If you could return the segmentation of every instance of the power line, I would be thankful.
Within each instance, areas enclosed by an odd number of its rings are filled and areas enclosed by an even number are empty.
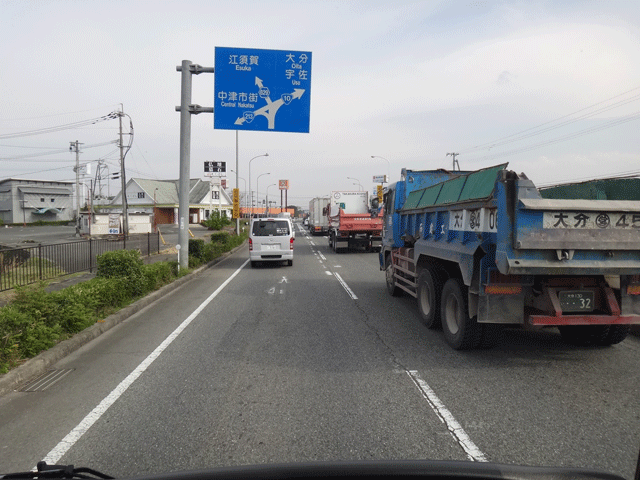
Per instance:
[[[28,154],[10,157],[0,157],[0,161],[14,161],[18,160],[23,161],[44,162],[59,161],[57,160],[46,159],[42,160],[26,160],[34,157],[44,156],[66,152],[69,150],[65,148],[63,149],[58,149],[45,152]],[[98,144],[85,145],[82,149],[100,147],[117,143],[117,139],[112,141],[106,142]],[[70,161],[68,160],[59,160],[62,161]]]
[[[487,147],[491,148],[493,147],[520,140],[520,138],[514,138],[526,133],[528,134],[521,138],[527,138],[531,136],[564,126],[579,120],[627,104],[640,99],[640,93],[628,99],[620,101],[596,111],[582,116],[572,120],[564,122],[556,126],[547,128],[537,133],[528,133],[543,127],[573,116],[580,113],[602,104],[607,103],[615,99],[640,89],[640,87],[634,88],[605,100],[596,103],[571,113],[558,118],[521,131],[496,140],[475,146],[473,149],[479,149]],[[505,140],[512,139],[508,141]]]
[[[105,121],[118,118],[118,112],[112,112],[109,114],[97,118],[64,124],[56,126],[21,132],[8,134],[1,134],[0,139],[19,138],[30,136],[57,132],[70,129],[74,129],[91,125]]]
[[[66,112],[54,114],[33,117],[5,119],[0,119],[0,122],[11,122],[29,120],[33,120],[45,118],[49,118],[58,116],[69,115],[88,112],[90,111],[103,110],[107,108],[113,108],[121,104],[116,104],[112,105],[108,105],[100,107],[96,107],[91,109],[79,110],[81,111]]]
[[[608,122],[605,124],[588,128],[574,133],[565,135],[557,138],[531,145],[517,149],[485,156],[475,160],[481,160],[496,159],[517,154],[522,153],[536,149],[540,147],[549,145],[572,139],[609,128],[640,119],[640,112],[636,112],[635,114]]]
[[[47,147],[29,146],[9,145],[4,144],[0,144],[0,147],[17,148],[36,149],[46,149],[50,150],[58,148],[56,147]]]

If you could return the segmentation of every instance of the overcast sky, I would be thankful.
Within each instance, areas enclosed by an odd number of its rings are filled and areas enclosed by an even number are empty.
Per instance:
[[[312,52],[309,133],[239,131],[240,189],[246,189],[249,159],[268,152],[269,156],[252,161],[252,184],[261,173],[260,192],[281,179],[290,180],[289,204],[306,206],[311,197],[328,195],[331,190],[359,189],[350,176],[371,191],[373,175],[389,174],[397,182],[402,168],[419,169],[451,168],[454,151],[462,169],[473,170],[509,161],[509,169],[525,173],[538,185],[572,181],[640,171],[640,7],[638,0],[577,1],[258,1],[0,1],[0,178],[74,180],[75,155],[68,150],[71,141],[84,143],[79,161],[92,163],[92,175],[100,158],[115,172],[118,167],[117,119],[86,125],[88,120],[98,119],[123,106],[134,125],[134,144],[126,158],[127,177],[178,179],[179,170],[180,73],[175,70],[183,59],[213,68],[215,46]],[[227,169],[236,169],[236,131],[213,129],[213,114],[192,115],[191,178],[204,178],[203,161],[227,161]],[[206,107],[214,104],[214,74],[193,75],[192,102]],[[112,180],[110,194],[119,192],[119,183]],[[57,131],[25,135],[45,128]],[[74,123],[81,127],[57,129]],[[277,185],[268,192],[277,196]],[[228,173],[231,187],[236,179]]]

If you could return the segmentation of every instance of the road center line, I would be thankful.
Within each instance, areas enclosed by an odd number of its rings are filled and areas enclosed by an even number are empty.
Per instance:
[[[357,300],[358,298],[355,294],[349,287],[339,274],[334,272],[334,275],[338,280],[349,295],[353,300]]]
[[[226,280],[201,304],[150,354],[123,380],[68,434],[49,452],[43,460],[50,464],[57,464],[62,457],[88,430],[107,410],[135,381],[203,310],[240,272],[248,263],[249,263],[249,258]]]
[[[417,370],[404,370],[408,375],[439,418],[446,425],[449,432],[463,449],[471,461],[488,462],[487,458],[474,443],[448,409],[444,405],[427,383],[420,376]]]

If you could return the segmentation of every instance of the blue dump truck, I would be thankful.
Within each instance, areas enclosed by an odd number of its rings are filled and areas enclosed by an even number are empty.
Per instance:
[[[543,198],[533,183],[524,175],[507,170],[507,163],[471,172],[439,170],[422,171],[402,170],[400,181],[390,185],[384,197],[382,248],[379,255],[381,270],[385,271],[387,291],[394,296],[406,293],[416,298],[420,315],[428,328],[442,327],[446,341],[456,350],[491,346],[499,342],[503,326],[526,325],[557,327],[564,341],[577,345],[612,345],[625,340],[632,324],[640,324],[640,202],[625,200],[598,200]]]

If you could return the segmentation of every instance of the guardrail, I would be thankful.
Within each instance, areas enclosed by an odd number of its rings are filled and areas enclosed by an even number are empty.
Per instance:
[[[0,291],[4,291],[60,276],[86,271],[92,272],[97,266],[97,257],[103,253],[116,250],[133,249],[139,250],[144,257],[160,251],[160,232],[126,237],[122,236],[111,239],[92,239],[54,244],[41,244],[28,247],[0,249]]]

